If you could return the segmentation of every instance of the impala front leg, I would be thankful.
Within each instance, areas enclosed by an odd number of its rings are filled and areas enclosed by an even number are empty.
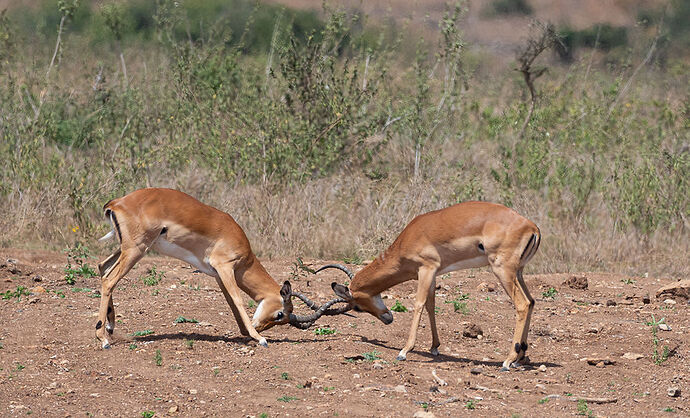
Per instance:
[[[223,264],[219,266],[214,265],[214,267],[218,273],[223,286],[230,298],[230,301],[234,304],[233,314],[239,315],[241,321],[238,321],[238,325],[242,334],[243,328],[247,331],[250,337],[256,340],[261,346],[266,347],[268,346],[266,339],[257,332],[242,305],[243,301],[235,279],[234,266],[229,264]],[[231,303],[231,310],[233,307]]]
[[[238,327],[242,336],[250,336],[249,332],[245,326],[242,317],[238,308],[235,304],[231,296],[223,283],[222,279],[220,277],[216,277],[216,280],[230,307],[236,320]]]
[[[434,280],[437,269],[434,267],[421,266],[419,270],[418,275],[418,288],[415,301],[414,313],[409,336],[406,344],[397,357],[397,360],[405,360],[407,353],[413,349],[416,342],[417,333],[423,310],[430,296],[428,292],[435,292],[434,284]],[[436,340],[432,344],[432,355],[433,353],[433,345],[437,343],[438,337],[436,334]],[[432,336],[435,332],[435,325],[432,330]]]

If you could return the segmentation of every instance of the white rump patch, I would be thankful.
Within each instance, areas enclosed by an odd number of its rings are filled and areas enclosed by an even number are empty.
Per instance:
[[[453,264],[447,266],[437,272],[437,275],[448,273],[453,271],[471,268],[476,268],[485,266],[489,264],[487,256],[480,256],[474,258],[462,260]]]

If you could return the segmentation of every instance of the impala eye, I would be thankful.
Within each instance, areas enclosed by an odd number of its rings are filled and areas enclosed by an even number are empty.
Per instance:
[[[284,313],[281,311],[276,314],[276,319],[279,320],[283,318],[284,317]]]

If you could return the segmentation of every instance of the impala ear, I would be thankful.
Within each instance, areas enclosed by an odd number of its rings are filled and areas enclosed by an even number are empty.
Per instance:
[[[290,282],[289,281],[285,281],[280,291],[280,293],[284,303],[291,302],[291,295],[292,291]]]
[[[335,294],[339,297],[347,301],[348,301],[352,300],[352,296],[347,286],[341,285],[335,282],[334,281],[331,285],[331,286]]]

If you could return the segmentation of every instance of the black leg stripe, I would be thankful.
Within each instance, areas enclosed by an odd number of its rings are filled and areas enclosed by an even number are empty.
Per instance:
[[[96,325],[96,330],[100,329],[102,326],[102,322],[103,321],[99,320]]]

